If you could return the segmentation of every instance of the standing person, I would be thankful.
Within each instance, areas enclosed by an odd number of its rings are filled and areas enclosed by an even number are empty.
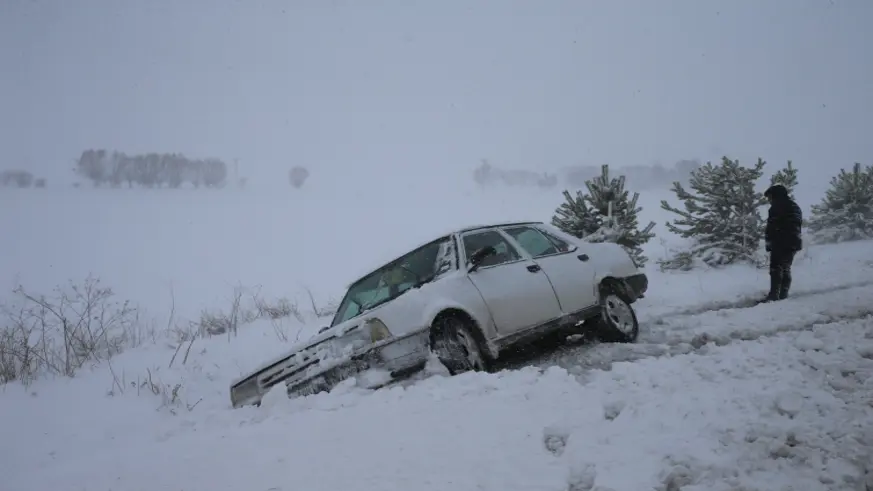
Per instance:
[[[764,195],[770,203],[765,234],[766,250],[770,253],[769,268],[771,282],[770,291],[764,302],[787,299],[792,280],[791,268],[796,253],[802,249],[801,229],[802,225],[802,211],[795,201],[790,198],[787,188],[779,183],[768,188]]]

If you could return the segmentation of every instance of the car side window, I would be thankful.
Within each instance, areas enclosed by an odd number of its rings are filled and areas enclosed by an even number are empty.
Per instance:
[[[570,245],[566,242],[560,239],[546,234],[536,228],[524,226],[507,228],[505,231],[510,235],[534,258],[566,252],[570,250]]]
[[[551,241],[554,246],[558,249],[559,253],[570,252],[576,250],[577,246],[574,245],[555,235],[547,230],[544,230],[540,228],[535,228]]]
[[[481,267],[492,266],[509,262],[520,260],[521,256],[517,250],[498,232],[494,230],[472,233],[464,236],[463,240],[465,252],[465,259],[468,264],[472,254],[477,250],[487,246],[491,246],[495,248],[496,254],[486,258],[481,265]]]
[[[456,263],[455,248],[454,241],[450,239],[442,243],[438,252],[436,262],[435,269],[437,277],[442,274],[453,269]]]

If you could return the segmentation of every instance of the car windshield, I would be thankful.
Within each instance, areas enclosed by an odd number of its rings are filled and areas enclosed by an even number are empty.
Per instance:
[[[366,311],[396,298],[410,289],[431,281],[446,272],[454,268],[456,263],[454,246],[451,237],[447,236],[431,242],[389,263],[352,284],[344,297],[332,322],[331,327],[360,315]]]

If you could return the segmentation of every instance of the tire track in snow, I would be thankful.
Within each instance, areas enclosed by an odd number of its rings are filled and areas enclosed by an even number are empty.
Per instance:
[[[541,350],[525,350],[498,364],[501,369],[518,369],[528,366],[540,367],[559,366],[575,374],[580,374],[593,369],[610,370],[613,363],[632,361],[645,358],[682,355],[700,350],[710,343],[721,346],[737,342],[747,342],[788,332],[810,331],[815,327],[850,320],[864,319],[873,316],[873,281],[817,290],[810,290],[787,301],[762,305],[760,309],[740,308],[703,311],[695,315],[664,317],[642,324],[640,339],[635,343],[564,343]],[[814,299],[795,304],[796,309],[791,309],[793,300],[806,296]]]
[[[674,339],[664,343],[650,343],[618,344],[594,343],[587,345],[568,346],[550,354],[531,361],[514,361],[507,369],[519,369],[529,365],[545,369],[552,366],[562,367],[575,375],[580,375],[591,370],[611,370],[613,364],[623,362],[633,362],[641,359],[683,355],[693,353],[704,353],[707,345],[725,346],[733,343],[754,341],[792,332],[812,331],[815,327],[836,324],[847,321],[866,319],[873,319],[873,308],[842,316],[829,316],[825,319],[801,324],[787,323],[760,331],[734,330],[721,334],[700,333],[688,338]]]
[[[757,296],[744,296],[734,300],[716,301],[707,302],[685,308],[679,309],[659,315],[655,316],[649,321],[658,324],[677,317],[692,316],[703,314],[710,312],[716,312],[724,310],[750,308],[759,304],[762,295]],[[802,298],[861,287],[873,286],[873,280],[848,283],[829,287],[801,290],[791,296],[790,299]]]
[[[532,366],[544,370],[553,366],[558,366],[577,376],[582,376],[592,370],[610,370],[615,363],[704,352],[708,345],[724,346],[736,342],[747,342],[791,332],[809,331],[818,326],[873,316],[871,301],[857,299],[873,299],[873,281],[862,281],[830,287],[802,291],[783,302],[759,305],[757,301],[746,305],[739,301],[720,303],[720,308],[703,308],[711,303],[678,311],[646,321],[641,321],[641,335],[636,343],[606,343],[579,341],[567,341],[567,334],[558,334],[518,349],[513,350],[495,364],[494,371],[517,370]],[[783,316],[784,307],[806,298],[800,305],[806,310],[797,315]],[[429,376],[420,371],[407,379],[388,384],[407,386]],[[845,296],[832,300],[828,297],[858,289],[853,300],[839,302]],[[811,299],[817,299],[810,306]]]

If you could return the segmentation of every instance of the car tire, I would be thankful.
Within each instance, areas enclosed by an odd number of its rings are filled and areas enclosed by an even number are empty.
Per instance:
[[[604,342],[627,343],[635,342],[639,334],[639,324],[634,310],[629,299],[620,289],[610,285],[604,285],[601,289],[599,301],[601,309],[598,325],[598,338]]]
[[[488,371],[489,364],[473,332],[474,327],[468,321],[457,315],[445,315],[436,320],[431,329],[431,350],[448,370],[451,376],[470,371]]]

